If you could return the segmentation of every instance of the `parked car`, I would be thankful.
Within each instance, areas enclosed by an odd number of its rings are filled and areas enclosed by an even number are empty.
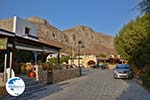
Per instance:
[[[113,72],[114,76],[114,78],[132,78],[132,74],[130,65],[128,64],[117,64]]]

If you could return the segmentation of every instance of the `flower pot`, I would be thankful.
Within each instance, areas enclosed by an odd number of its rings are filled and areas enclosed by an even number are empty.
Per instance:
[[[32,77],[31,78],[36,76],[35,72],[29,72],[28,75],[28,77]]]

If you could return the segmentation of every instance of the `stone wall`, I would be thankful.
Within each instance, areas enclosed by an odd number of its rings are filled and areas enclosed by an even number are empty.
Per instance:
[[[39,80],[42,84],[46,85],[48,82],[48,80],[47,76],[48,78],[47,71],[42,71],[40,75],[39,76]]]
[[[3,100],[3,98],[7,93],[5,87],[6,86],[0,86],[0,100]]]
[[[55,83],[63,81],[77,77],[79,77],[80,76],[79,69],[64,69],[60,70],[53,70],[53,75],[52,73],[53,77],[53,83]]]
[[[47,78],[48,76],[47,70],[43,70],[42,67],[42,65],[34,65],[35,70],[34,71],[36,74],[36,80],[45,85],[49,82],[47,82],[48,80]]]
[[[3,81],[3,73],[0,73],[0,83],[4,82]]]
[[[3,81],[3,73],[0,73],[0,100],[2,100],[4,96],[6,93],[5,85]]]
[[[35,69],[36,76],[36,80],[45,85],[47,84],[51,84],[59,82],[70,79],[77,77],[81,76],[80,75],[79,70],[78,68],[74,69],[68,69],[54,70],[54,69],[50,71],[44,70],[42,70],[42,67],[37,65],[34,66],[36,70]]]

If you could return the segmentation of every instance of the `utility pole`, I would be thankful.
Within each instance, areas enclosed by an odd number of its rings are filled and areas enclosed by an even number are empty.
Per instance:
[[[78,64],[79,68],[80,76],[82,75],[80,63],[80,45],[83,43],[80,41],[78,41]]]

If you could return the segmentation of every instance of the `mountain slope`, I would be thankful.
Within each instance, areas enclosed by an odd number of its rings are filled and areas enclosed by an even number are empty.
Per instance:
[[[39,17],[32,16],[34,17],[27,18],[26,20],[36,25],[37,26],[38,36],[41,42],[47,43],[52,45],[54,46],[61,47],[63,52],[70,53],[72,53],[72,50],[76,55],[78,52],[78,41],[80,41],[83,43],[80,45],[81,49],[81,53],[84,54],[99,54],[103,53],[110,54],[114,52],[113,43],[113,37],[111,36],[106,35],[98,32],[96,32],[89,27],[81,25],[73,28],[62,31],[54,26],[50,24],[46,20]],[[13,30],[13,18],[8,18],[10,19],[0,20],[0,28],[5,29],[11,31]]]
[[[76,47],[77,47],[78,43],[78,41],[82,41],[81,47],[84,51],[86,53],[94,54],[109,53],[109,54],[113,52],[114,52],[113,43],[113,37],[100,33],[96,32],[90,28],[86,26],[79,26],[63,31],[68,37],[70,37],[71,44]]]

